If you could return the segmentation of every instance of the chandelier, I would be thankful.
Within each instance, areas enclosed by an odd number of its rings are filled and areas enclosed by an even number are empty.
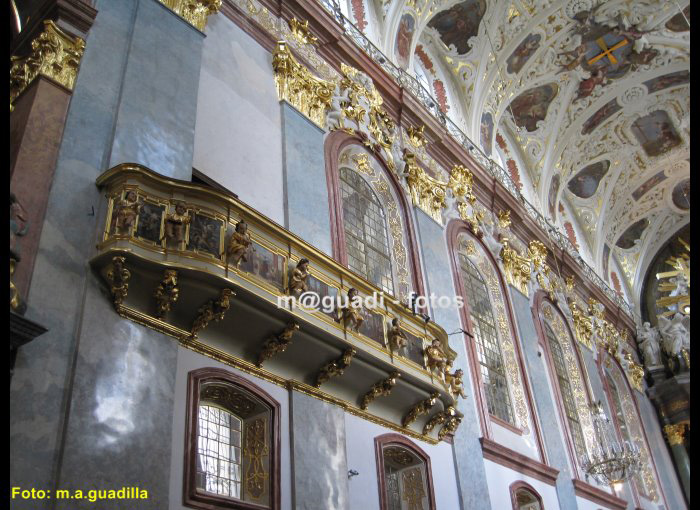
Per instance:
[[[639,446],[629,441],[624,441],[621,445],[616,439],[609,420],[603,409],[602,404],[599,400],[598,403],[590,406],[593,423],[598,442],[588,454],[581,455],[580,464],[586,474],[602,485],[608,485],[619,491],[623,481],[635,475],[641,467]]]

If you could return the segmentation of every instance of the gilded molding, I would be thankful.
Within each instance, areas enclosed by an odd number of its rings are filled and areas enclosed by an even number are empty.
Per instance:
[[[112,260],[112,267],[107,270],[105,276],[110,285],[110,292],[112,296],[114,305],[116,310],[122,304],[128,293],[129,281],[132,273],[125,267],[125,256],[115,256]]]
[[[442,211],[446,206],[446,191],[448,184],[437,180],[429,176],[425,170],[417,163],[415,155],[406,149],[404,149],[403,156],[403,161],[405,162],[404,173],[410,192],[413,204],[421,209],[437,222],[442,225]]]
[[[571,313],[576,337],[577,341],[590,349],[592,349],[593,324],[589,317],[579,308],[575,300],[576,299],[569,298],[568,302]]]
[[[12,111],[12,105],[16,99],[30,84],[39,75],[52,79],[69,90],[72,90],[84,50],[85,44],[84,40],[78,37],[71,37],[56,26],[53,21],[47,19],[44,23],[44,31],[31,43],[32,51],[28,56],[22,57],[11,56],[10,79],[10,103]]]
[[[439,393],[434,392],[431,396],[417,403],[406,413],[402,419],[402,427],[408,427],[412,423],[420,416],[429,413],[430,410],[435,404],[439,398]]]
[[[282,332],[277,335],[271,337],[264,343],[263,348],[258,358],[257,366],[262,368],[263,362],[279,353],[284,352],[291,343],[293,334],[300,328],[299,324],[295,321],[290,321]]]
[[[370,403],[380,396],[389,396],[398,379],[402,375],[397,371],[391,373],[388,377],[374,384],[368,392],[363,395],[360,408],[366,410]]]
[[[296,60],[285,41],[278,41],[273,54],[272,64],[275,75],[275,79],[279,100],[287,101],[304,115],[321,128],[325,128],[327,112],[331,105],[331,101],[336,84],[313,76],[310,71]]]
[[[324,365],[320,370],[316,378],[315,387],[318,388],[332,377],[336,377],[342,375],[344,371],[350,364],[357,351],[353,348],[347,348],[339,358]]]
[[[499,210],[498,215],[498,223],[501,229],[508,229],[512,223],[510,215],[511,211],[509,210]]]
[[[526,296],[529,296],[529,290],[528,285],[530,281],[531,269],[530,259],[526,257],[521,256],[515,249],[511,247],[507,238],[502,238],[502,243],[503,247],[500,254],[504,266],[506,281],[515,287]]]
[[[681,423],[682,424],[668,425],[664,426],[664,432],[671,446],[679,445],[683,445],[684,441],[685,429],[685,424]]]
[[[197,316],[193,323],[190,333],[192,339],[197,338],[199,332],[207,326],[212,321],[218,322],[224,318],[225,314],[230,307],[230,298],[237,294],[231,289],[225,288],[220,291],[220,298],[210,300],[199,308]]]
[[[164,5],[187,22],[199,30],[204,31],[209,16],[216,13],[220,10],[222,4],[222,0],[158,0]]]
[[[464,197],[469,203],[474,204],[476,200],[476,198],[473,192],[473,173],[461,165],[456,165],[451,172],[447,186],[452,192],[455,198],[460,198]]]

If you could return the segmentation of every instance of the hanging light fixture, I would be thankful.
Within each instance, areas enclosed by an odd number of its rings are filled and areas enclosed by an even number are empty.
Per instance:
[[[594,427],[599,443],[595,445],[590,453],[582,455],[580,459],[581,466],[586,474],[600,484],[612,486],[616,491],[621,489],[623,482],[636,474],[641,467],[639,446],[629,441],[625,441],[621,444],[617,440],[600,401],[589,406]]]

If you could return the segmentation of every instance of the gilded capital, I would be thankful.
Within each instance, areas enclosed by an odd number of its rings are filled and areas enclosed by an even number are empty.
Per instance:
[[[12,104],[37,76],[41,75],[51,79],[68,89],[72,90],[80,63],[84,51],[85,43],[83,39],[69,36],[55,25],[53,21],[47,19],[44,23],[44,30],[31,44],[32,51],[29,55],[22,57],[11,57],[10,80],[10,104],[12,110]]]
[[[472,204],[477,200],[473,192],[473,176],[472,172],[461,165],[458,165],[453,168],[449,179],[448,186],[452,191],[455,197],[456,198],[463,197]]]
[[[681,423],[682,424],[668,425],[664,426],[664,431],[671,446],[678,445],[682,445],[684,440],[685,429],[685,425]]]
[[[284,41],[278,41],[273,54],[272,64],[275,75],[275,79],[279,101],[284,100],[288,102],[318,126],[324,129],[326,121],[326,115],[331,105],[335,84],[313,76],[309,70],[297,61]]]
[[[197,29],[203,31],[206,25],[209,16],[216,13],[220,10],[222,4],[222,0],[159,0],[160,2]]]
[[[446,195],[447,183],[441,182],[429,176],[427,173],[417,162],[414,154],[404,148],[403,157],[403,161],[405,162],[404,175],[408,184],[413,203],[429,215],[437,222],[442,224],[442,211],[446,206]]]

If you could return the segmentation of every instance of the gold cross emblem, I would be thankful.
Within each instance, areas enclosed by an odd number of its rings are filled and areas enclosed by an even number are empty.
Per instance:
[[[617,64],[617,60],[613,54],[614,51],[624,46],[630,42],[626,39],[624,39],[613,46],[612,48],[608,49],[603,37],[599,37],[596,41],[599,46],[603,52],[593,58],[587,62],[590,65],[607,56],[611,64]]]

